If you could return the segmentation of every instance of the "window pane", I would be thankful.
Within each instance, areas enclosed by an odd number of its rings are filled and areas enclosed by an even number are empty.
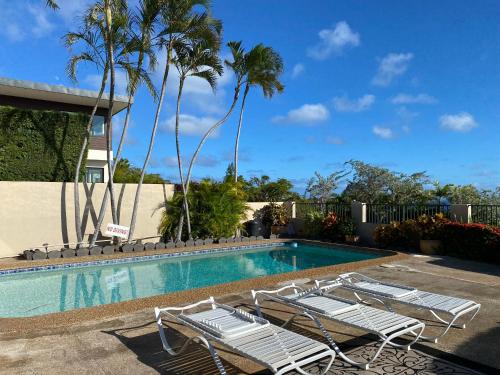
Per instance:
[[[104,181],[104,170],[103,168],[99,168],[87,167],[86,170],[86,182],[89,183],[103,183]]]
[[[91,133],[92,136],[103,136],[104,134],[104,116],[94,116],[92,124]]]

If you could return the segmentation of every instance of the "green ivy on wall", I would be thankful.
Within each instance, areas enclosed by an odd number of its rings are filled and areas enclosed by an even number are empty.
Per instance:
[[[76,166],[82,142],[84,138],[88,118],[87,114],[37,110],[28,110],[5,106],[0,106],[0,181],[49,181],[60,182],[73,180]],[[81,167],[82,179],[85,172],[85,162]],[[83,160],[86,160],[87,149]]]

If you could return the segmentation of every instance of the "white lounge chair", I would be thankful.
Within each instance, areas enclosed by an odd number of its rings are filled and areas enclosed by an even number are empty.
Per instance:
[[[413,307],[418,310],[424,310],[428,311],[437,319],[446,325],[442,332],[435,336],[422,336],[422,338],[430,341],[437,342],[439,338],[445,335],[452,326],[463,328],[474,318],[479,311],[481,306],[480,304],[470,300],[428,292],[419,290],[408,286],[379,281],[358,273],[353,272],[340,275],[338,279],[342,284],[342,288],[352,291],[358,300],[364,302],[369,302],[365,299],[361,298],[359,294],[382,303],[389,311],[393,311],[392,304],[402,304]],[[457,324],[457,319],[469,313],[473,314],[465,324]],[[437,314],[444,314],[450,316],[451,320],[446,320]],[[335,283],[338,281],[331,281]]]
[[[289,371],[294,370],[303,375],[310,375],[302,368],[307,365],[324,359],[328,359],[321,374],[325,374],[330,368],[335,358],[335,352],[326,345],[306,337],[271,324],[267,320],[257,317],[242,310],[218,303],[211,296],[210,298],[185,307],[155,308],[155,314],[160,336],[164,350],[173,356],[182,353],[191,341],[199,342],[208,349],[221,375],[227,374],[211,342],[216,342],[243,356],[252,360],[267,368],[276,374],[283,374]],[[200,334],[187,340],[180,349],[174,350],[169,344],[167,340],[162,319],[165,315]],[[187,311],[208,304],[208,309],[206,308],[200,312],[187,314]]]
[[[374,308],[346,299],[323,293],[329,289],[333,289],[335,286],[331,284],[325,288],[316,287],[306,291],[293,283],[275,290],[269,290],[251,291],[257,313],[262,318],[259,300],[259,295],[294,308],[300,311],[294,315],[281,326],[284,326],[293,320],[296,316],[303,315],[314,321],[331,346],[342,359],[351,364],[366,370],[378,357],[385,345],[389,344],[394,347],[410,350],[410,346],[417,341],[425,328],[425,324],[416,319]],[[357,362],[346,356],[338,347],[319,319],[326,319],[340,324],[349,326],[378,336],[382,341],[378,349],[371,359],[365,362]],[[406,334],[414,336],[407,345],[396,344],[393,340]],[[339,282],[336,287],[341,287]]]

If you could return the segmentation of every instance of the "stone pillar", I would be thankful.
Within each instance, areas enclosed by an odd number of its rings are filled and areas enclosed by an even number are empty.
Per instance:
[[[351,212],[352,220],[354,221],[355,225],[359,226],[362,223],[366,223],[366,203],[356,202],[358,201],[353,201],[351,204]]]
[[[451,220],[463,223],[471,223],[472,221],[472,214],[471,205],[469,204],[453,204],[450,208],[450,214]]]
[[[294,219],[296,218],[296,203],[297,202],[294,201],[290,202],[291,206],[291,218]]]

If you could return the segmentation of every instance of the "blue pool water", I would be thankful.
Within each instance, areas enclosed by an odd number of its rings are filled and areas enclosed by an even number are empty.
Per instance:
[[[145,261],[131,261],[124,263],[21,273],[0,276],[0,317],[25,317],[113,303],[240,280],[368,259],[375,258],[380,255],[337,248],[316,247],[300,244],[296,247],[282,244],[277,246],[235,250],[220,253],[175,257]]]

